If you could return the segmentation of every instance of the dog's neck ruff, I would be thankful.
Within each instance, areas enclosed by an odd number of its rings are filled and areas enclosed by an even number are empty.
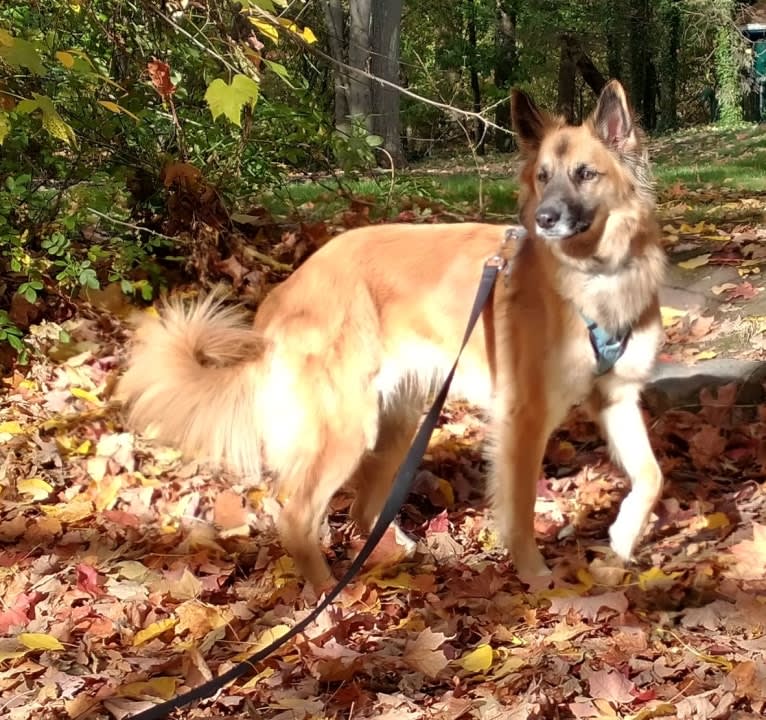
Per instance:
[[[612,369],[624,353],[632,332],[632,327],[620,331],[616,334],[610,334],[595,321],[589,317],[578,308],[578,312],[585,323],[589,334],[589,338],[596,360],[596,366],[595,375],[600,376],[606,374]],[[522,240],[526,235],[526,230],[521,226],[511,226],[505,232],[502,244],[504,247],[511,239]],[[509,261],[502,271],[507,275],[511,270],[512,265]]]

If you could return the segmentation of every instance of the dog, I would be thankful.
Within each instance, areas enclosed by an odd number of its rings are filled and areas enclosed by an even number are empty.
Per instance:
[[[520,577],[535,577],[550,572],[533,535],[536,488],[547,439],[573,405],[582,404],[594,414],[632,485],[610,529],[611,546],[619,557],[629,561],[661,491],[664,479],[651,449],[639,405],[640,393],[653,368],[663,333],[657,295],[665,267],[644,140],[619,81],[612,81],[602,90],[593,114],[579,126],[540,110],[524,91],[512,91],[512,116],[522,155],[519,202],[524,238],[503,243],[506,228],[482,223],[427,225],[385,224],[348,230],[329,241],[265,298],[251,323],[212,294],[186,306],[172,300],[158,318],[149,318],[139,327],[118,393],[126,403],[128,424],[197,457],[257,478],[268,467],[285,502],[278,524],[280,539],[302,575],[317,588],[326,588],[333,578],[319,543],[319,532],[333,494],[345,485],[354,490],[351,516],[364,532],[374,524],[417,428],[427,397],[447,372],[457,352],[485,261],[499,253],[509,261],[459,364],[452,391],[490,411],[491,494],[495,521]]]

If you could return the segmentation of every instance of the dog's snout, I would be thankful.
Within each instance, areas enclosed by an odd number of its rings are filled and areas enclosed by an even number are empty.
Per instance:
[[[535,217],[537,225],[541,228],[547,230],[552,229],[561,218],[561,210],[551,205],[544,205],[537,209]]]

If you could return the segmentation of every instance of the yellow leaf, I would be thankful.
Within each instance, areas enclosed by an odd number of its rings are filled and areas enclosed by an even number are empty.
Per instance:
[[[122,487],[122,482],[119,476],[104,477],[101,481],[95,483],[93,490],[93,500],[96,508],[99,512],[113,508],[117,501],[118,495]]]
[[[669,574],[665,573],[661,568],[653,567],[638,576],[638,582],[639,586],[642,590],[646,590],[650,588],[658,588],[667,587],[673,584],[674,579],[681,575],[681,572],[673,572]]]
[[[0,434],[4,434],[13,435],[19,434],[23,432],[21,425],[18,421],[6,421],[1,423],[0,424]]]
[[[82,388],[77,387],[73,387],[69,390],[73,396],[78,398],[83,399],[95,405],[101,405],[101,402],[97,396],[91,392]]]
[[[284,624],[280,624],[267,629],[263,632],[260,635],[254,644],[247,652],[248,656],[263,649],[284,635],[290,630],[290,626]]]
[[[133,639],[133,646],[137,646],[156,638],[174,627],[178,621],[176,617],[170,617],[152,623],[144,629],[136,633]]]
[[[730,521],[727,515],[722,512],[716,512],[703,517],[704,524],[703,528],[710,529],[717,529],[727,527],[730,525]]]
[[[586,592],[594,586],[595,582],[591,574],[587,568],[582,567],[577,570],[576,575],[578,580],[585,588]]]
[[[119,696],[136,698],[139,699],[147,695],[160,698],[166,700],[172,698],[175,694],[178,679],[174,677],[157,677],[146,681],[140,681],[126,684],[118,688],[116,694]]]
[[[31,650],[38,650],[51,651],[64,650],[62,643],[54,636],[43,633],[20,633],[17,638],[20,643]]]
[[[65,523],[76,523],[83,519],[92,515],[94,511],[93,503],[89,500],[81,496],[77,496],[66,504],[46,505],[38,505],[39,509],[44,512],[47,516],[55,518]]]
[[[414,587],[413,577],[405,572],[401,572],[392,577],[379,577],[375,575],[374,569],[371,573],[365,576],[365,580],[371,584],[377,585],[382,588],[411,589]],[[381,567],[381,572],[387,568]]]
[[[31,495],[33,500],[41,500],[46,498],[53,490],[53,486],[48,483],[41,478],[36,477],[21,480],[17,485],[18,491],[24,494]]]
[[[104,100],[98,100],[99,104],[103,106],[106,109],[116,114],[125,114],[129,116],[138,123],[141,120],[134,114],[118,104],[112,101]]]
[[[674,324],[676,320],[687,315],[688,311],[665,306],[661,306],[662,323],[663,327],[669,327]]]
[[[15,651],[5,650],[0,649],[0,662],[10,660],[14,660],[25,656],[27,652],[26,650],[19,650]]]
[[[312,44],[318,40],[310,27],[304,27],[302,34],[304,41],[309,44]]]
[[[493,658],[493,648],[488,644],[482,644],[462,657],[458,663],[462,668],[470,672],[478,672],[485,671],[491,667]]]
[[[711,256],[711,253],[705,253],[678,263],[678,267],[688,270],[692,270],[703,266],[707,264]]]
[[[626,716],[626,720],[652,720],[655,718],[671,716],[676,715],[676,707],[674,704],[661,702],[652,706],[644,708],[634,715]]]
[[[260,672],[248,680],[242,687],[244,689],[249,689],[254,687],[261,680],[270,678],[271,676],[275,674],[276,670],[270,667],[266,667]]]
[[[74,57],[70,53],[63,51],[57,51],[55,54],[56,59],[66,68],[71,70],[74,65]]]
[[[275,44],[278,43],[278,32],[274,26],[267,22],[251,17],[249,17],[250,22],[257,28],[258,28],[263,35],[273,41]]]
[[[447,507],[451,507],[455,504],[454,492],[451,484],[447,481],[439,477],[438,482],[438,486],[440,491],[444,497]]]
[[[695,360],[708,360],[717,357],[717,352],[713,350],[706,350],[699,353],[695,356]]]

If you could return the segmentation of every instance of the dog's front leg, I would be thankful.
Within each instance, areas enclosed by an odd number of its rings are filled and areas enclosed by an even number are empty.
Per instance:
[[[623,467],[631,482],[631,490],[622,503],[617,517],[609,531],[612,549],[624,560],[629,560],[648,522],[651,513],[661,494],[663,483],[662,473],[650,445],[647,432],[639,406],[639,386],[631,386],[621,387],[608,394],[599,394],[595,401],[601,426],[607,437],[612,455]]]
[[[549,570],[535,540],[534,517],[537,483],[541,470],[547,436],[544,424],[545,412],[529,403],[514,403],[512,407],[501,406],[501,414],[496,415],[496,428],[493,488],[494,512],[501,535],[510,553],[518,574],[522,579],[549,574]]]

